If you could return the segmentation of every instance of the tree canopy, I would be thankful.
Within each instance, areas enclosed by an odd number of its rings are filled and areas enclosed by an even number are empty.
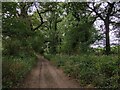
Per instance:
[[[3,17],[2,21],[3,23],[3,42],[8,42],[9,40],[11,44],[13,42],[18,43],[22,43],[20,44],[16,44],[16,48],[19,48],[21,51],[21,47],[28,48],[27,46],[32,49],[36,51],[48,53],[53,53],[55,54],[64,52],[75,53],[80,53],[89,51],[90,45],[94,43],[96,40],[100,40],[102,38],[101,37],[98,32],[94,26],[94,22],[98,19],[99,19],[103,20],[104,24],[106,44],[105,48],[106,52],[105,52],[107,55],[110,54],[110,42],[109,33],[110,31],[109,26],[112,25],[115,27],[119,27],[119,19],[118,21],[119,15],[118,16],[119,8],[119,2],[102,2],[98,3],[90,2],[72,2],[64,3],[58,2],[60,3],[52,2],[13,2],[7,3],[7,2],[2,5],[3,11],[2,9]],[[118,20],[113,20],[116,19]]]

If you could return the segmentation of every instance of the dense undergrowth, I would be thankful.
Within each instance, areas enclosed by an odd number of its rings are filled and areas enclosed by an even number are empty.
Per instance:
[[[34,65],[35,65],[36,61],[36,57],[34,55],[30,55],[30,54],[27,55],[23,53],[22,54],[15,56],[3,56],[2,67],[3,68],[2,75],[2,84],[3,86],[1,87],[6,88],[20,87],[20,83],[22,82],[24,78]]]
[[[103,55],[99,56],[99,57],[95,55],[91,55],[91,54],[89,55],[78,55],[74,56],[62,55],[45,55],[46,58],[50,60],[57,66],[62,68],[66,74],[70,76],[75,78],[80,84],[83,87],[93,87],[102,88],[100,87],[105,88],[105,87],[108,88],[117,88],[119,87],[118,80],[119,78],[120,80],[120,76],[118,76],[118,71],[119,73],[120,69],[118,66],[118,56],[114,55],[107,56]]]

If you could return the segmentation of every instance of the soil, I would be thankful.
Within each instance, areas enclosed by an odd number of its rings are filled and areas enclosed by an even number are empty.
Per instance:
[[[62,70],[57,68],[53,65],[47,60],[43,57],[39,55],[37,55],[38,59],[37,65],[35,66],[27,76],[25,79],[24,83],[23,84],[24,86],[22,87],[27,88],[80,88],[80,86],[75,80],[70,77],[66,76]]]

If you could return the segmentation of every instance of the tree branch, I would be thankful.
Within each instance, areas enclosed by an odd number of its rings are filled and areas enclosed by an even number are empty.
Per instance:
[[[33,29],[34,31],[42,26],[43,23],[41,23],[41,24],[37,26],[37,27]]]
[[[43,19],[40,12],[39,11],[36,5],[37,4],[34,4],[37,10],[37,12],[40,18],[41,24],[40,22],[40,26],[39,24],[36,28],[33,29],[34,31],[40,27],[41,27],[44,22],[43,23]]]
[[[107,14],[108,18],[111,14],[114,7],[115,2],[111,3],[108,2],[109,6],[108,12]]]
[[[93,5],[94,8],[91,8],[88,4],[87,6],[88,8],[92,10],[92,11],[96,13],[96,15],[102,19],[104,21],[105,20],[102,16],[101,14],[96,11],[95,7]]]

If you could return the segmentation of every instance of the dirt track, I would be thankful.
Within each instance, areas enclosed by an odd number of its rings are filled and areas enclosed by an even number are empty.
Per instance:
[[[78,88],[80,87],[78,83],[76,83],[76,82],[65,75],[62,70],[58,69],[52,65],[49,61],[40,56],[38,56],[39,59],[37,64],[36,67],[35,66],[25,80],[24,85],[25,88]]]

